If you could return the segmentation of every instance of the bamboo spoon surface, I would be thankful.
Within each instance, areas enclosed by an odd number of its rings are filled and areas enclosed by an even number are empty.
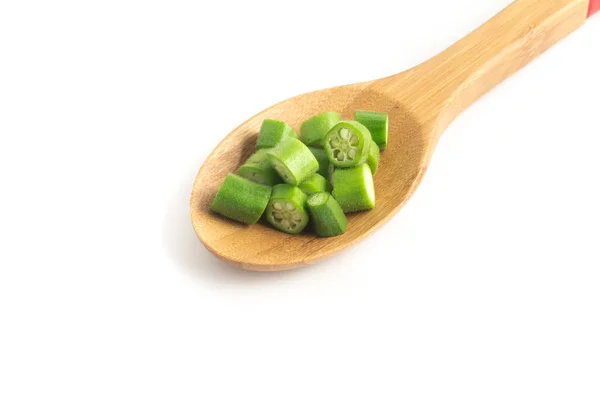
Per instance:
[[[441,134],[458,115],[481,96],[584,23],[587,17],[600,7],[600,0],[517,0],[481,27],[437,56],[410,70],[382,79],[312,92],[283,101],[252,117],[230,133],[206,159],[194,182],[191,199],[191,219],[197,235],[207,249],[223,260],[248,270],[277,271],[312,264],[347,248],[381,227],[405,204],[420,183]],[[260,125],[266,117],[285,121],[298,131],[301,123],[313,115],[326,111],[339,111],[344,119],[352,119],[354,111],[359,109],[389,112],[389,146],[382,155],[375,182],[377,202],[375,210],[348,215],[348,231],[343,235],[332,238],[318,238],[309,233],[294,236],[281,233],[261,224],[245,226],[223,218],[209,211],[210,204],[227,174],[234,171],[252,154]]]

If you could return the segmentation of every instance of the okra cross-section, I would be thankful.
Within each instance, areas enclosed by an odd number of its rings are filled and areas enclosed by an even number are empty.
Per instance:
[[[303,142],[308,146],[320,148],[324,147],[324,139],[329,130],[341,120],[340,114],[336,112],[325,112],[314,116],[302,123],[300,128],[300,132]]]
[[[307,203],[312,219],[314,229],[317,236],[326,237],[338,236],[346,232],[347,224],[347,219],[339,203],[329,194],[321,192],[311,195],[308,199]]]
[[[375,192],[373,179],[370,167],[366,164],[362,164],[356,167],[346,169],[336,168],[333,175],[333,196],[338,202],[345,213],[373,209],[375,206]]]
[[[262,124],[257,141],[256,147],[257,149],[272,148],[276,146],[283,141],[289,138],[296,138],[298,137],[296,133],[289,125],[282,121],[269,119],[265,119]]]
[[[312,152],[302,142],[297,139],[287,139],[274,148],[269,151],[268,156],[271,164],[277,172],[284,182],[296,186],[310,175],[319,169],[319,164]]]
[[[269,202],[271,195],[271,188],[248,180],[239,176],[233,174],[229,174],[220,188],[211,206],[211,210],[226,217],[245,224],[253,224],[257,222],[263,214]]]
[[[359,111],[361,110],[355,112],[355,120],[367,127],[371,134],[373,140],[379,147],[382,151],[386,148],[388,143],[388,115],[389,114],[369,111]]]
[[[298,234],[307,226],[309,219],[306,209],[306,204],[307,196],[297,187],[287,184],[280,184],[273,187],[271,197],[266,210],[266,219],[275,228],[283,232],[291,234]]]
[[[325,147],[330,163],[337,167],[344,168],[353,167],[359,164],[366,162],[372,141],[370,132],[361,124],[355,121],[341,121],[332,128],[327,134],[325,138]]]
[[[307,178],[298,186],[304,193],[308,195],[320,192],[331,192],[331,186],[328,180],[319,174],[315,173]]]
[[[238,169],[237,174],[247,179],[260,184],[271,186],[283,182],[273,167],[270,162],[267,155],[269,149],[260,149],[246,161],[246,163]]]

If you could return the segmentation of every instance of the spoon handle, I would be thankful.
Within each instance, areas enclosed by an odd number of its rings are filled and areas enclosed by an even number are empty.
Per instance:
[[[600,7],[600,0],[516,0],[488,22],[443,52],[408,72],[412,77],[414,87],[409,90],[428,94],[421,98],[423,104],[416,104],[415,111],[437,109],[439,118],[437,122],[441,132],[464,110],[494,87],[583,24],[590,15]],[[394,76],[387,82],[389,91],[401,90]]]
[[[595,13],[599,11],[600,11],[600,0],[590,0],[589,8],[588,17],[590,17]]]

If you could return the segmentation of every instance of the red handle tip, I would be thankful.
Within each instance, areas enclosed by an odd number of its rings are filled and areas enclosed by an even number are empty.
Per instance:
[[[595,13],[600,10],[600,0],[590,0],[588,15],[588,18],[592,16]]]

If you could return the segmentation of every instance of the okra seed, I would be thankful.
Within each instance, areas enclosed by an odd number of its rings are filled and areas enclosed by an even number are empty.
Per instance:
[[[343,127],[340,131],[340,136],[344,139],[348,139],[350,135],[350,131],[348,129],[344,128]]]
[[[357,154],[357,150],[354,148],[353,148],[348,151],[348,155],[350,159],[354,159],[355,158]]]
[[[359,139],[358,136],[354,134],[350,139],[350,141],[349,141],[351,145],[355,146],[359,143]]]
[[[276,210],[282,210],[283,208],[283,207],[282,203],[278,202],[274,202],[273,204],[273,208]]]

